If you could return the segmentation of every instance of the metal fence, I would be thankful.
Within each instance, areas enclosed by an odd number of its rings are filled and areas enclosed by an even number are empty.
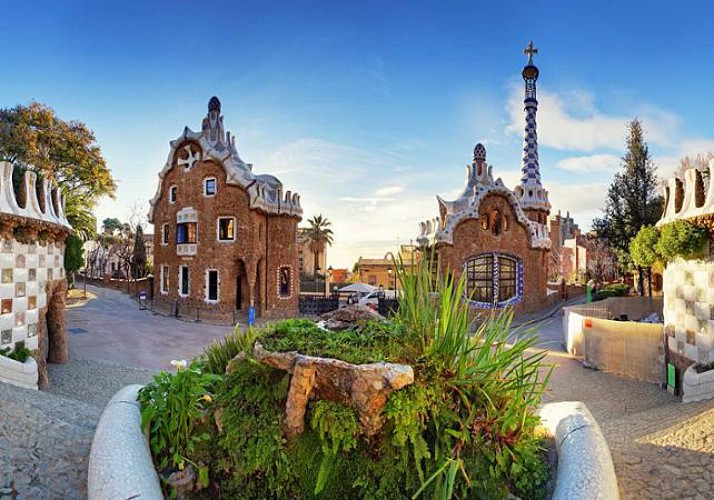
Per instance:
[[[301,295],[299,298],[299,313],[305,315],[316,316],[338,309],[339,305],[339,300],[337,296],[326,297],[320,296],[313,296]]]
[[[399,305],[399,301],[396,299],[392,299],[384,297],[378,297],[378,313],[385,317],[389,317],[393,315],[398,309]]]

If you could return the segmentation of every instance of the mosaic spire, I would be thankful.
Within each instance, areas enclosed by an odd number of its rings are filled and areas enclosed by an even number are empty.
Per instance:
[[[536,82],[540,72],[533,62],[533,56],[539,52],[531,40],[523,52],[528,56],[527,64],[523,69],[522,74],[525,84],[525,94],[524,105],[526,117],[526,122],[523,146],[522,173],[520,185],[516,192],[524,209],[538,209],[546,211],[550,210],[547,193],[542,187],[539,166],[536,116],[538,104],[536,93]]]

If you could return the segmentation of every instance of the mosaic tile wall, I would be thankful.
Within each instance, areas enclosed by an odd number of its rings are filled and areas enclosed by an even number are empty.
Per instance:
[[[43,246],[38,242],[22,243],[12,240],[1,240],[0,245],[0,348],[11,347],[15,342],[24,341],[27,348],[33,350],[38,348],[39,310],[47,306],[46,282],[64,277],[64,246],[56,243],[48,243]]]
[[[687,261],[679,259],[667,265],[663,275],[664,287],[664,323],[670,349],[696,362],[704,364],[714,362],[714,260],[704,261]]]

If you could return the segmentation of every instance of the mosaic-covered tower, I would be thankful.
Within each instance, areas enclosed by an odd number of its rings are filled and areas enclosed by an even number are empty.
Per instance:
[[[536,117],[538,105],[536,90],[536,84],[539,74],[539,70],[533,63],[533,57],[538,51],[531,40],[523,52],[528,56],[528,62],[521,72],[525,83],[525,94],[524,103],[526,122],[524,138],[520,185],[516,187],[515,192],[520,204],[530,219],[543,224],[547,223],[547,219],[551,206],[548,199],[548,193],[542,186],[539,166]]]
[[[515,190],[508,189],[500,178],[494,178],[494,168],[486,162],[486,148],[478,143],[474,150],[472,163],[467,166],[466,185],[460,196],[451,202],[437,196],[439,211],[438,217],[421,223],[417,241],[421,247],[433,247],[445,271],[457,276],[465,274],[465,292],[474,308],[481,309],[512,307],[522,311],[537,311],[548,305],[557,296],[548,294],[546,285],[551,242],[546,223],[550,207],[546,191],[542,188],[538,163],[535,117],[537,105],[535,98],[535,81],[539,72],[532,63],[532,54],[536,52],[531,43],[526,50],[530,60],[523,72],[526,83],[526,105],[527,123],[523,161],[523,178]]]

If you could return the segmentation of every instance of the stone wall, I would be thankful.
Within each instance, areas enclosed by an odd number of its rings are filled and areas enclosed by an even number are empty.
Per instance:
[[[665,331],[668,337],[667,344],[669,351],[694,362],[705,364],[714,362],[714,259],[711,240],[707,257],[702,260],[684,260],[680,258],[667,264],[663,273],[664,313]],[[706,181],[698,170],[690,169],[685,172],[684,183],[676,178],[669,179],[665,189],[665,209],[661,220],[657,223],[659,227],[678,220],[688,220],[698,225],[709,229],[711,238],[714,234],[714,177],[710,176]],[[709,163],[710,172],[714,166],[714,162]]]
[[[133,298],[137,298],[139,291],[146,292],[148,299],[151,299],[153,278],[143,278],[135,280],[115,279],[106,277],[101,279],[88,277],[85,281],[89,284],[106,288],[110,288],[127,294]],[[85,280],[85,276],[78,276],[76,282],[76,286],[81,287]]]
[[[64,294],[66,287],[64,264],[65,240],[71,229],[64,215],[61,194],[46,179],[38,187],[36,174],[29,172],[23,174],[18,195],[14,190],[12,180],[14,166],[9,163],[0,161],[0,348],[14,348],[23,344],[34,353],[38,365],[40,386],[47,386],[45,360],[62,363],[68,361],[64,313]]]
[[[668,263],[663,273],[664,291],[664,315],[669,349],[695,362],[703,364],[714,362],[714,262],[711,258],[706,261],[686,261],[681,259]]]

